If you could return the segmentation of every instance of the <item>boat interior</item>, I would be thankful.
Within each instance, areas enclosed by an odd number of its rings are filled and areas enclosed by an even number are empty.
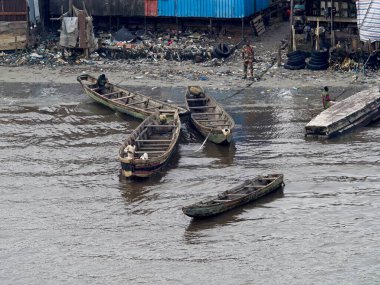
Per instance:
[[[172,109],[174,106],[153,100],[152,100],[146,96],[123,89],[115,85],[111,84],[107,84],[105,90],[101,91],[98,87],[96,78],[88,75],[84,75],[80,77],[83,82],[91,91],[96,93],[101,96],[116,103],[128,106],[128,107],[144,109],[146,111],[158,109]]]
[[[229,121],[225,113],[220,110],[214,101],[207,97],[204,92],[200,87],[188,87],[188,91],[186,95],[186,98],[189,110],[190,110],[194,119],[198,122],[206,127],[229,128],[230,126]]]
[[[167,114],[165,116],[165,123],[159,117],[148,121],[137,130],[130,138],[125,144],[125,146],[130,144],[135,146],[134,158],[141,158],[145,153],[149,159],[161,156],[172,146],[173,139],[176,135],[178,124],[177,126],[175,115],[173,117],[174,111],[171,115]]]

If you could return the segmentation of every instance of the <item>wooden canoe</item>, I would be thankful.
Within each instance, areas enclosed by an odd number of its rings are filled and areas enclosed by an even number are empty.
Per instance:
[[[380,95],[379,88],[377,86],[357,93],[339,102],[337,102],[327,109],[323,111],[309,122],[305,127],[306,137],[329,138],[336,136],[360,126],[364,126],[380,118]]]
[[[223,192],[212,199],[199,202],[182,208],[183,213],[190,217],[199,218],[203,218],[217,215],[255,200],[275,190],[280,187],[284,186],[283,175],[281,174],[268,174],[270,175],[259,176],[253,179],[248,180],[232,189]]]
[[[235,123],[233,119],[214,98],[206,94],[202,88],[198,86],[189,86],[186,91],[185,97],[186,107],[190,112],[191,121],[195,128],[205,137],[210,141],[217,144],[230,143],[232,139],[232,133]]]
[[[144,119],[152,114],[157,110],[163,109],[164,110],[178,110],[180,116],[188,114],[187,110],[181,107],[154,99],[142,94],[129,91],[111,83],[107,84],[104,94],[100,94],[97,84],[97,78],[87,74],[84,74],[77,77],[77,80],[81,85],[88,96],[94,100],[116,111],[127,114],[139,119]]]
[[[121,163],[121,175],[125,177],[147,177],[161,170],[170,160],[176,151],[180,132],[181,124],[178,111],[170,111],[161,110],[156,112],[147,118],[129,135],[120,148],[119,153],[119,159]],[[135,146],[134,154],[128,153],[126,149],[128,145]],[[142,159],[142,155],[147,155],[149,159]],[[166,119],[165,123],[162,120],[162,114]]]

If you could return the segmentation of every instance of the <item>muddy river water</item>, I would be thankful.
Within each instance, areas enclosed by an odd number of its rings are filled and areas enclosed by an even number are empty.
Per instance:
[[[375,124],[330,141],[304,140],[304,125],[322,109],[319,95],[310,91],[252,88],[225,100],[233,91],[218,92],[212,89],[206,89],[219,100],[236,121],[233,144],[227,147],[206,143],[204,149],[196,153],[204,140],[188,126],[184,125],[178,153],[170,165],[163,173],[142,181],[127,181],[119,178],[118,149],[124,138],[139,124],[138,120],[116,113],[90,100],[77,85],[2,83],[0,89],[0,284],[380,284],[380,224],[378,219],[380,204],[380,124]],[[249,205],[210,219],[197,221],[182,214],[181,207],[214,195],[248,178],[264,173],[284,173],[286,188]],[[142,91],[158,98],[183,104],[184,88],[154,89],[146,87]]]

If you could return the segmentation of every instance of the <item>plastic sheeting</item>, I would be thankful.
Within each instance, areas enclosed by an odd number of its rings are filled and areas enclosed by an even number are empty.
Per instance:
[[[76,47],[77,41],[79,35],[78,24],[78,18],[76,17],[64,17],[62,20],[60,38],[60,45],[63,47],[73,48]]]
[[[368,1],[356,1],[357,13],[357,23],[359,32],[360,40],[362,41],[371,42],[380,41],[380,0],[372,0]]]

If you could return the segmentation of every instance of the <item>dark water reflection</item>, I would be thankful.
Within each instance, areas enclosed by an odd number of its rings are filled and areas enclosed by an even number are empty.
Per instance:
[[[234,91],[219,92],[208,89],[236,120],[235,140],[229,147],[207,143],[200,149],[204,139],[184,123],[178,154],[166,169],[148,180],[134,181],[120,179],[117,157],[120,143],[141,122],[96,104],[84,95],[78,85],[1,84],[0,88],[0,216],[0,276],[3,284],[71,284],[183,284],[212,282],[218,284],[376,284],[380,278],[378,271],[379,239],[378,210],[380,206],[380,128],[378,123],[330,141],[304,140],[304,125],[321,110],[319,90],[308,88],[296,90],[252,88],[227,99]],[[283,191],[278,191],[254,203],[208,220],[194,221],[182,214],[181,207],[208,198],[247,179],[263,173],[284,173],[286,186]],[[134,88],[133,90],[145,92],[157,98],[182,105],[184,89]]]

